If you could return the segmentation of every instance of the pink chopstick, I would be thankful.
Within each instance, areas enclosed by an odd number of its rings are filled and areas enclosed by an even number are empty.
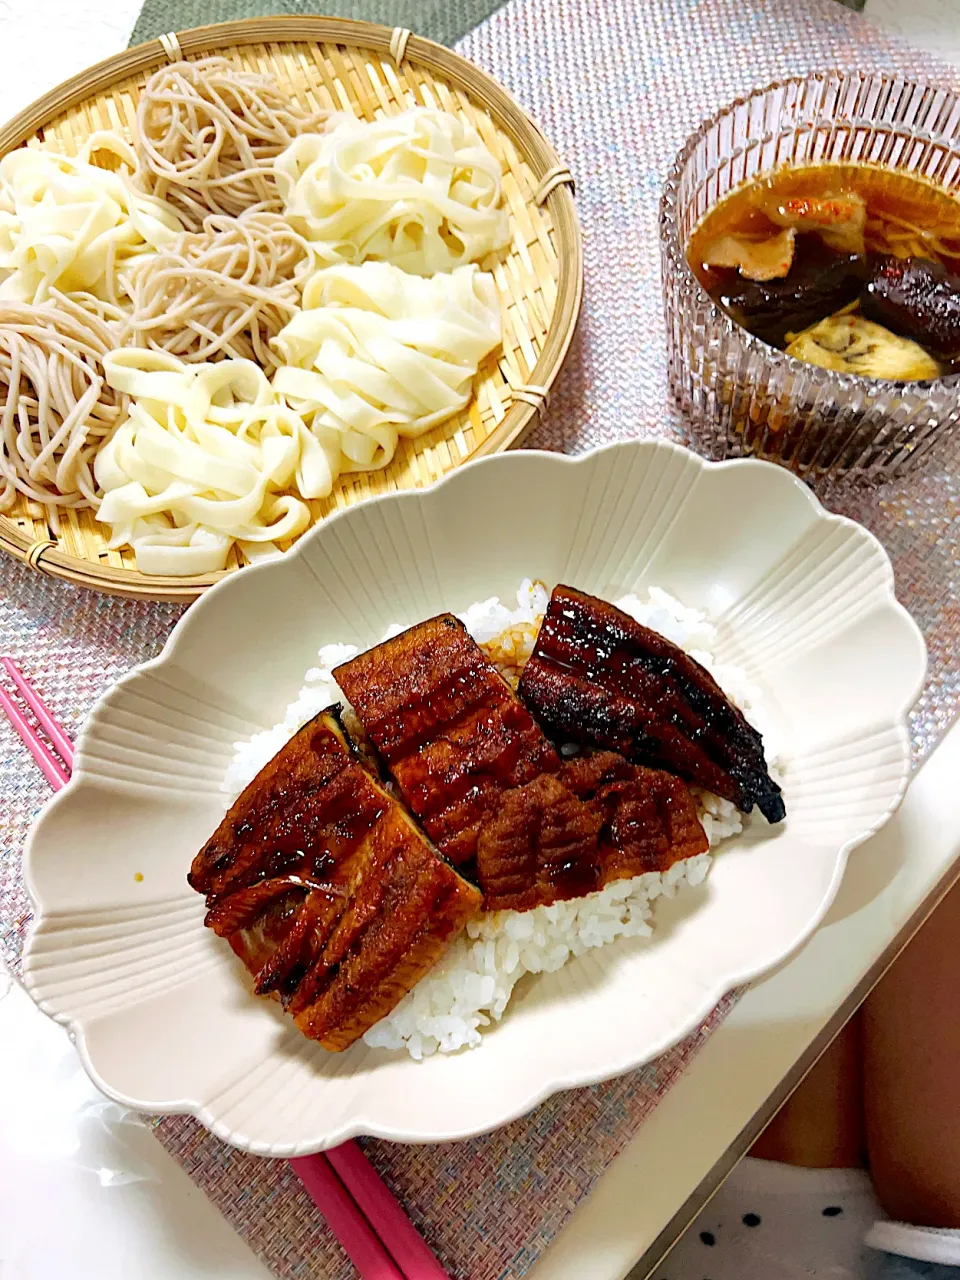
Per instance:
[[[291,1165],[364,1280],[449,1280],[446,1273],[355,1142],[350,1141],[321,1154],[291,1159]],[[69,781],[73,763],[73,744],[13,659],[3,657],[0,663],[60,756],[59,761],[15,702],[0,685],[0,706],[54,790],[61,790]]]
[[[15,731],[30,752],[41,771],[54,789],[58,790],[65,786],[69,780],[69,772],[42,740],[16,703],[2,687],[0,687],[0,707],[6,715]]]
[[[0,663],[11,679],[20,694],[55,747],[68,771],[73,769],[73,744],[60,724],[50,713],[17,664],[10,657],[2,657]]]
[[[363,1280],[413,1280],[412,1275],[405,1276],[395,1265],[379,1237],[342,1184],[325,1156],[320,1154],[314,1156],[290,1159],[290,1164],[320,1210],[329,1226],[358,1270]]]
[[[373,1228],[385,1242],[392,1256],[408,1280],[448,1280],[447,1275],[402,1208],[370,1164],[356,1142],[347,1142],[326,1152],[330,1164],[348,1191],[362,1207]]]

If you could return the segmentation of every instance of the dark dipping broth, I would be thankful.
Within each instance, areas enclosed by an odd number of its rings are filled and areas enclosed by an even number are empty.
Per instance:
[[[688,263],[708,293],[740,326],[767,343],[811,364],[838,371],[898,381],[924,380],[960,372],[960,199],[909,174],[870,165],[823,164],[782,170],[736,189],[709,211],[693,231],[687,250]]]

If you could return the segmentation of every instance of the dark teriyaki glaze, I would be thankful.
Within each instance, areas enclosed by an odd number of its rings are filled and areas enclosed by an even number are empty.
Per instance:
[[[227,940],[254,976],[257,993],[278,995],[302,1031],[332,1050],[344,1049],[391,1009],[436,960],[480,904],[480,896],[434,850],[398,804],[360,762],[339,720],[339,708],[331,708],[306,725],[288,742],[242,794],[193,863],[188,882],[208,899],[207,925]]]
[[[786,815],[780,791],[767,772],[760,736],[726,697],[706,670],[659,634],[644,627],[608,603],[563,585],[554,590],[534,651],[520,679],[519,693],[544,729],[555,741],[583,743],[617,752],[633,762],[665,771],[705,787],[750,813],[755,803],[770,822],[778,822]]]
[[[385,809],[385,799],[372,788],[357,788],[355,775],[345,767],[356,762],[339,719],[340,707],[333,707],[311,722],[256,776],[256,805],[237,802],[195,860],[187,882],[212,901],[267,878],[295,875],[314,882],[324,882],[336,866],[345,859],[368,834]]]
[[[707,851],[708,841],[697,815],[696,803],[683,781],[664,772],[638,767],[613,752],[600,752],[564,762],[557,773],[546,775],[504,794],[496,814],[484,825],[478,841],[477,872],[487,909],[525,909],[587,894],[618,880],[650,872],[665,872],[673,863]]]
[[[303,897],[311,892],[317,892],[332,898],[344,897],[344,890],[336,885],[295,874],[288,874],[259,880],[248,886],[219,897],[212,896],[212,903],[203,923],[222,936],[248,928],[281,900],[292,900]]]
[[[335,670],[336,678],[406,800],[442,853],[458,866],[473,859],[480,827],[496,808],[501,793],[559,768],[560,759],[520,700],[456,618],[448,614],[424,622],[362,654]]]
[[[602,887],[599,858],[599,842],[602,820],[566,786],[559,775],[546,774],[522,786],[505,792],[496,811],[480,832],[477,849],[477,875],[487,909],[526,910],[555,901],[584,896]]]

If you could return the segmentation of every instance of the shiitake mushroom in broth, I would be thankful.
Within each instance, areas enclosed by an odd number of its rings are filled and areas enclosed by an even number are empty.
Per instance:
[[[810,363],[863,376],[901,381],[926,380],[960,371],[960,198],[907,173],[874,165],[826,164],[788,168],[737,188],[706,214],[692,233],[687,250],[688,263],[708,293],[738,324],[765,342]]]

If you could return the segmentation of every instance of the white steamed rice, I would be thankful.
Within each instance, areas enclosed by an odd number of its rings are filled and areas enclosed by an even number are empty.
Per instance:
[[[491,911],[470,922],[443,958],[390,1013],[367,1032],[363,1040],[372,1047],[404,1049],[417,1058],[479,1045],[483,1028],[500,1019],[521,976],[557,970],[573,957],[622,937],[650,937],[656,898],[673,896],[683,885],[699,885],[709,872],[710,852],[677,863],[664,874],[651,873],[613,883],[592,895],[523,912]],[[615,601],[618,607],[682,648],[703,665],[764,735],[768,765],[773,765],[768,733],[762,721],[761,694],[738,666],[717,663],[712,652],[717,630],[703,613],[685,607],[662,590],[650,587],[645,601],[632,594]],[[238,743],[221,788],[228,805],[305,722],[334,702],[347,702],[332,676],[333,669],[358,653],[356,646],[334,643],[319,650],[318,665],[307,672],[304,685],[279,724]],[[517,593],[517,607],[511,610],[496,597],[472,605],[459,617],[513,684],[532,649],[549,597],[544,585],[525,580]],[[742,831],[744,819],[732,803],[694,788],[702,823],[712,848]],[[403,629],[392,625],[384,640]]]

